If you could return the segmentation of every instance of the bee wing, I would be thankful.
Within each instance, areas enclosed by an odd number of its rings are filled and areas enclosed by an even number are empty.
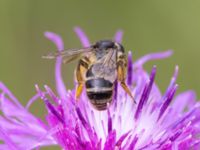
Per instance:
[[[115,62],[116,54],[116,50],[112,49],[110,49],[108,53],[105,57],[103,61],[103,66],[110,66],[113,67],[111,66],[117,62]]]
[[[108,78],[111,79],[109,78],[114,78],[116,69],[116,51],[113,49],[111,49],[108,53],[108,54],[103,57],[99,62],[99,63],[93,66],[93,70],[95,74],[106,79]]]
[[[54,59],[60,56],[63,58],[63,63],[67,63],[72,61],[74,60],[83,54],[86,54],[95,50],[91,47],[87,47],[89,48],[74,49],[70,49],[61,51],[58,51],[54,53],[50,53],[44,56],[42,56],[42,58],[47,59]]]

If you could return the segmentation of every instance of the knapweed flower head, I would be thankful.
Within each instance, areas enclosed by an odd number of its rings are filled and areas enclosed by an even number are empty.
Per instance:
[[[36,85],[37,92],[24,108],[3,83],[0,83],[1,92],[0,97],[0,106],[1,110],[0,123],[0,137],[1,141],[0,150],[23,150],[38,149],[44,146],[58,145],[65,150],[115,150],[119,149],[124,150],[157,150],[200,149],[200,103],[196,101],[196,97],[194,91],[187,91],[176,96],[177,87],[176,80],[178,72],[177,65],[166,92],[162,95],[155,82],[156,68],[154,65],[149,75],[142,66],[148,61],[158,59],[163,59],[170,56],[172,53],[170,50],[165,52],[149,54],[133,62],[131,51],[128,55],[127,83],[137,103],[136,105],[123,89],[116,84],[115,89],[115,93],[113,97],[113,103],[104,111],[98,111],[92,107],[85,93],[82,94],[78,103],[75,102],[75,90],[67,90],[63,81],[61,73],[62,57],[56,58],[55,72],[55,76],[57,95],[48,86],[44,85],[44,91]],[[42,99],[46,105],[47,112],[46,116],[46,120],[42,120],[29,112],[29,108],[33,102],[38,99]],[[64,49],[63,43],[60,36],[51,32],[46,32],[45,36],[55,44],[60,51]],[[74,28],[84,48],[90,45],[88,38],[80,28]],[[122,32],[120,31],[115,34],[114,41],[121,42],[122,37]]]

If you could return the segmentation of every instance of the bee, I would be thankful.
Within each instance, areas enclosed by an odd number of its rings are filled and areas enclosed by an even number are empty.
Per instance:
[[[78,101],[85,85],[87,95],[92,105],[98,110],[103,110],[107,109],[108,104],[111,104],[113,97],[113,93],[115,85],[115,81],[118,81],[127,94],[132,98],[135,103],[134,98],[131,92],[125,82],[126,77],[127,59],[124,48],[120,43],[114,42],[110,40],[101,40],[86,48],[66,50],[52,54],[51,53],[43,58],[52,59],[62,55],[63,59],[63,63],[68,63],[80,56],[78,64],[75,71],[75,77],[77,81],[77,86],[75,96],[76,100]]]

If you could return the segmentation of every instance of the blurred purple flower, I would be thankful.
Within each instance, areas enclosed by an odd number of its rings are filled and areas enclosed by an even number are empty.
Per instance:
[[[56,61],[55,74],[56,88],[59,96],[56,96],[48,86],[45,86],[45,91],[40,90],[36,84],[37,93],[28,103],[26,107],[22,106],[19,102],[5,86],[3,83],[0,83],[1,92],[0,97],[0,106],[1,110],[0,123],[0,138],[2,142],[0,145],[0,150],[20,150],[39,149],[39,147],[50,145],[58,145],[65,150],[112,150],[116,149],[129,150],[135,149],[146,150],[152,150],[157,149],[162,150],[171,149],[175,150],[180,149],[200,149],[200,104],[196,101],[196,97],[194,91],[187,91],[174,97],[177,87],[176,80],[178,72],[178,67],[175,68],[175,72],[165,93],[162,95],[154,81],[156,73],[156,67],[154,66],[149,76],[143,68],[143,64],[150,60],[161,59],[168,57],[173,53],[170,51],[158,53],[149,54],[141,58],[133,63],[131,51],[128,55],[128,71],[127,82],[136,99],[137,104],[132,103],[130,97],[117,85],[114,103],[105,111],[98,111],[93,108],[87,99],[85,92],[81,95],[79,103],[75,105],[75,91],[66,90],[61,74],[61,66],[62,58],[58,57]],[[39,98],[44,99],[48,113],[46,117],[47,124],[29,112],[28,110],[32,103]],[[44,35],[56,45],[58,50],[62,50],[64,48],[62,40],[59,36],[51,32],[46,32]],[[80,28],[75,28],[75,31],[84,47],[90,46],[88,38]],[[114,41],[121,42],[122,38],[122,31],[117,31]]]

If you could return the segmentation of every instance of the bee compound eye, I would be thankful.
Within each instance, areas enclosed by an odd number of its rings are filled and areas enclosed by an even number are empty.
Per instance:
[[[114,48],[115,45],[113,41],[109,40],[102,40],[97,42],[96,41],[95,47],[101,49],[105,49]]]

